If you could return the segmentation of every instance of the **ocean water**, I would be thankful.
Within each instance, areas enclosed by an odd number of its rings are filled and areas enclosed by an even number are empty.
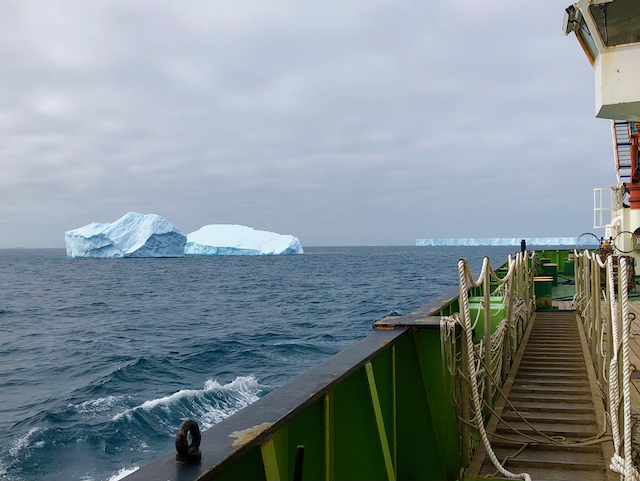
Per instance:
[[[389,314],[405,314],[457,285],[457,259],[467,257],[477,276],[483,256],[489,255],[494,264],[502,263],[514,247],[305,247],[305,255],[249,257],[227,256],[166,259],[68,259],[63,249],[25,250],[0,250],[0,479],[37,480],[115,480],[173,448],[177,428],[183,419],[195,418],[204,430],[369,334],[371,323]]]

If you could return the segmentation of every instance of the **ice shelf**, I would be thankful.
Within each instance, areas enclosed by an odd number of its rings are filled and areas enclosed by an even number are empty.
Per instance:
[[[187,235],[187,243],[185,247],[185,254],[190,255],[271,255],[302,254],[303,250],[299,239],[291,235],[282,235],[268,231],[254,230],[253,228],[239,225],[218,224],[205,226],[198,230]]]
[[[66,248],[68,256],[75,257],[111,258],[120,257],[184,257],[184,249],[186,242],[186,236],[170,223],[158,215],[130,212],[113,223],[93,223],[65,233]]]
[[[571,246],[582,245],[587,246],[591,245],[595,246],[599,244],[596,238],[592,236],[585,236],[580,238],[574,237],[518,238],[477,238],[421,239],[416,239],[416,246],[520,246],[523,239],[526,241],[527,246]]]

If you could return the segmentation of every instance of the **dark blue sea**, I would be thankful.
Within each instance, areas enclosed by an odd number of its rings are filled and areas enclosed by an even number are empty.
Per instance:
[[[0,479],[37,480],[114,480],[172,449],[178,425],[186,418],[195,418],[205,429],[371,333],[371,323],[387,315],[407,313],[457,285],[457,259],[467,256],[477,276],[483,255],[489,255],[494,263],[502,263],[516,247],[307,247],[303,256],[241,256],[192,257],[173,259],[69,259],[63,249],[29,250],[0,250]]]

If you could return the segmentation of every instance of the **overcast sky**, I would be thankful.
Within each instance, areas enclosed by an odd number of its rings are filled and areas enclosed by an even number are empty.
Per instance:
[[[0,25],[0,247],[64,247],[64,232],[95,221],[110,222],[130,211],[159,214],[187,233],[211,223],[235,223],[298,236],[305,245],[413,245],[416,238],[447,237],[575,236],[592,230],[592,188],[615,184],[609,121],[594,118],[594,73],[574,36],[561,35],[563,10],[571,0],[420,1],[388,0],[195,1],[81,0],[4,2]]]

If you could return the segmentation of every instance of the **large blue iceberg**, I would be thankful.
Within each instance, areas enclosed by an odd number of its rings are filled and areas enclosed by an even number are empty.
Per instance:
[[[281,235],[273,232],[263,231],[239,225],[232,225],[220,224],[218,225],[207,225],[187,235],[187,243],[185,249],[185,254],[190,255],[269,255],[302,254],[303,250],[299,239],[291,235]]]
[[[130,257],[184,257],[184,249],[186,242],[186,236],[174,226],[163,218],[154,214],[142,214],[130,212],[113,223],[93,223],[65,233],[67,256],[74,257],[109,258]]]
[[[520,246],[522,238],[451,238],[449,239],[416,239],[416,246]],[[582,245],[586,246],[593,245],[598,245],[597,239],[593,236],[581,236],[580,238],[574,237],[557,237],[535,238],[523,238],[526,242],[527,246],[567,246],[574,247],[577,245]]]

